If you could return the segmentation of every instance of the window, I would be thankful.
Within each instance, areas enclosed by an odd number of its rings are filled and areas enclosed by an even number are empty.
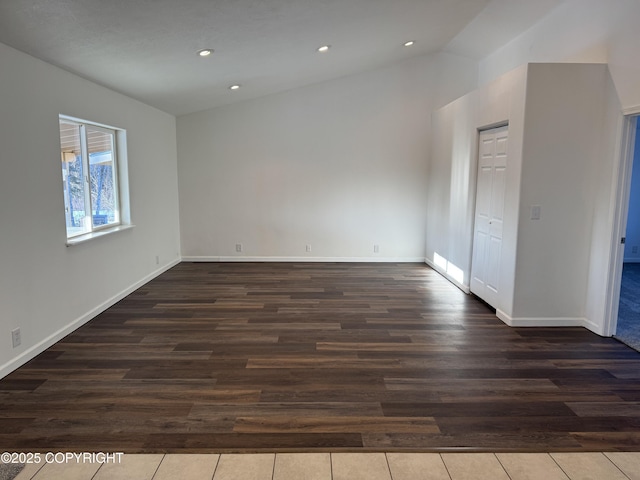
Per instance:
[[[114,129],[60,116],[59,122],[66,228],[68,239],[110,228],[121,224],[121,218],[118,175],[117,141],[119,130]]]

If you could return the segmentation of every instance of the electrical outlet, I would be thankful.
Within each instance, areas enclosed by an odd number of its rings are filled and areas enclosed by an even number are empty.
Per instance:
[[[373,252],[375,253],[379,253],[379,245],[375,244],[374,244],[373,248]]]
[[[241,252],[243,251],[243,247],[241,243],[237,243],[239,244],[236,244],[235,248],[236,252]]]
[[[307,244],[306,247],[306,252],[310,253],[312,251],[311,249],[311,245],[309,244]]]
[[[15,348],[21,345],[21,333],[20,328],[17,328],[11,331],[13,348]]]
[[[632,248],[632,252],[633,254],[637,254],[638,252],[638,246],[633,246]]]
[[[160,261],[159,260],[159,255],[156,255],[155,257],[155,261],[156,265],[159,265]]]

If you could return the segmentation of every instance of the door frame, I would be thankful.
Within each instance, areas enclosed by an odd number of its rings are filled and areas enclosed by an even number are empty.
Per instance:
[[[626,235],[626,231],[631,185],[631,177],[635,148],[637,123],[640,117],[640,106],[623,110],[621,139],[619,143],[619,150],[616,155],[619,159],[614,193],[615,197],[614,214],[612,229],[611,246],[604,318],[603,335],[610,336],[615,334],[617,326],[624,255],[624,244],[620,241]]]

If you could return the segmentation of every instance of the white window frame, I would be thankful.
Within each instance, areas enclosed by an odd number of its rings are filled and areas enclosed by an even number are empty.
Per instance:
[[[128,184],[128,179],[124,178],[126,174],[126,164],[122,165],[122,160],[126,160],[126,130],[64,115],[59,115],[59,123],[62,122],[77,125],[80,131],[81,156],[83,168],[85,206],[85,218],[90,230],[71,235],[66,228],[67,246],[72,246],[103,235],[128,229],[134,226],[129,222],[128,201],[128,192],[123,185]],[[112,139],[112,147],[111,152],[112,156],[114,184],[114,206],[116,221],[103,225],[94,225],[90,175],[90,163],[87,142],[87,128],[110,135]],[[66,201],[63,208],[67,208]]]

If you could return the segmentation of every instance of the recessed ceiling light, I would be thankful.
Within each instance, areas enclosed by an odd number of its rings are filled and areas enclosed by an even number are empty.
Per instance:
[[[404,46],[407,47],[412,46],[416,43],[415,42],[411,40],[412,41],[408,41],[404,43]]]
[[[207,57],[211,55],[214,51],[213,49],[202,49],[197,52],[198,55],[202,57]]]
[[[323,53],[327,52],[330,48],[330,45],[325,45],[318,48],[317,51]]]
[[[228,88],[231,90],[238,90],[240,87],[240,85],[236,84],[234,85],[232,85]]]

